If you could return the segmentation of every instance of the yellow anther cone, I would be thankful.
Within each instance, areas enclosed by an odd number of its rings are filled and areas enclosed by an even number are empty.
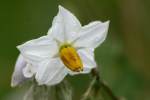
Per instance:
[[[72,47],[68,45],[64,45],[66,46],[62,46],[62,48],[60,50],[60,55],[61,59],[64,64],[65,66],[66,64],[66,67],[73,71],[78,72],[83,70],[83,65],[81,60],[75,48]]]

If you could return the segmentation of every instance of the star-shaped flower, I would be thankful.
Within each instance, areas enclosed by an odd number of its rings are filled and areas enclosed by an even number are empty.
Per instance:
[[[109,25],[109,21],[103,23],[99,21],[94,21],[89,24],[82,27],[80,23],[76,17],[70,12],[66,9],[61,6],[59,6],[59,11],[57,15],[54,19],[52,23],[52,26],[48,32],[48,34],[37,39],[32,40],[25,43],[17,47],[20,51],[23,58],[27,65],[22,68],[24,77],[26,78],[30,78],[35,76],[35,78],[39,85],[45,84],[48,85],[54,85],[62,81],[67,74],[73,75],[83,73],[89,73],[92,69],[96,67],[96,63],[94,57],[94,49],[97,47],[105,40],[107,33]]]

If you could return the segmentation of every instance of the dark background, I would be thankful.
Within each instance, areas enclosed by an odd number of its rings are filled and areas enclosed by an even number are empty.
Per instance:
[[[22,43],[31,39],[37,38],[41,36],[46,34],[48,29],[50,28],[53,17],[57,14],[58,9],[58,5],[61,5],[68,9],[76,15],[79,19],[83,25],[87,24],[92,21],[97,20],[105,21],[110,20],[110,26],[108,36],[106,40],[100,47],[96,49],[96,60],[100,67],[101,77],[109,86],[117,96],[126,98],[126,100],[150,100],[150,1],[148,0],[0,0],[0,100],[21,100],[24,91],[23,87],[17,88],[11,88],[10,83],[11,77],[16,59],[19,53],[16,46]],[[88,75],[78,75],[69,78],[71,83],[74,88],[74,100],[80,97],[87,87],[89,79]]]

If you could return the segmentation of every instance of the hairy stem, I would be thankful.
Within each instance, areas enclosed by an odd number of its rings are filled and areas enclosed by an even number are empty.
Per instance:
[[[100,100],[102,99],[103,100],[118,100],[118,99],[114,94],[110,88],[100,79],[99,73],[97,69],[93,69],[91,72],[92,76],[93,76],[93,80],[89,86],[89,87],[83,96],[81,100],[89,100],[89,99],[92,95],[94,97],[99,95],[101,98]],[[91,99],[94,100],[96,99]],[[103,97],[104,96],[106,97]]]
[[[99,84],[101,89],[102,88],[103,88],[107,94],[108,95],[110,96],[112,100],[118,100],[118,99],[114,94],[110,88],[102,81],[99,75],[99,73],[97,69],[97,68],[93,69],[92,69],[91,73],[93,77],[96,77],[96,81],[97,81],[101,84]]]

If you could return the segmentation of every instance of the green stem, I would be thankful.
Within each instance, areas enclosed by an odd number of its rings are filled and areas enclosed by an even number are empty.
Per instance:
[[[112,100],[118,100],[118,99],[114,94],[110,88],[100,79],[99,73],[97,69],[96,68],[92,70],[91,73],[93,77],[96,77],[96,81],[100,83],[99,86],[100,84],[100,88],[103,88],[107,94],[108,96],[109,94],[109,98],[110,96]]]
[[[92,81],[89,87],[86,91],[86,92],[81,99],[82,100],[87,100],[87,99],[89,96],[91,92],[96,80],[95,79],[93,80]]]
[[[93,80],[89,86],[89,87],[83,96],[81,100],[90,100],[88,98],[91,96],[96,96],[97,93],[102,93],[97,95],[101,95],[106,97],[103,99],[110,100],[118,100],[118,99],[113,93],[109,87],[101,80],[98,72],[97,69],[93,69],[91,72],[92,76],[93,76]]]

